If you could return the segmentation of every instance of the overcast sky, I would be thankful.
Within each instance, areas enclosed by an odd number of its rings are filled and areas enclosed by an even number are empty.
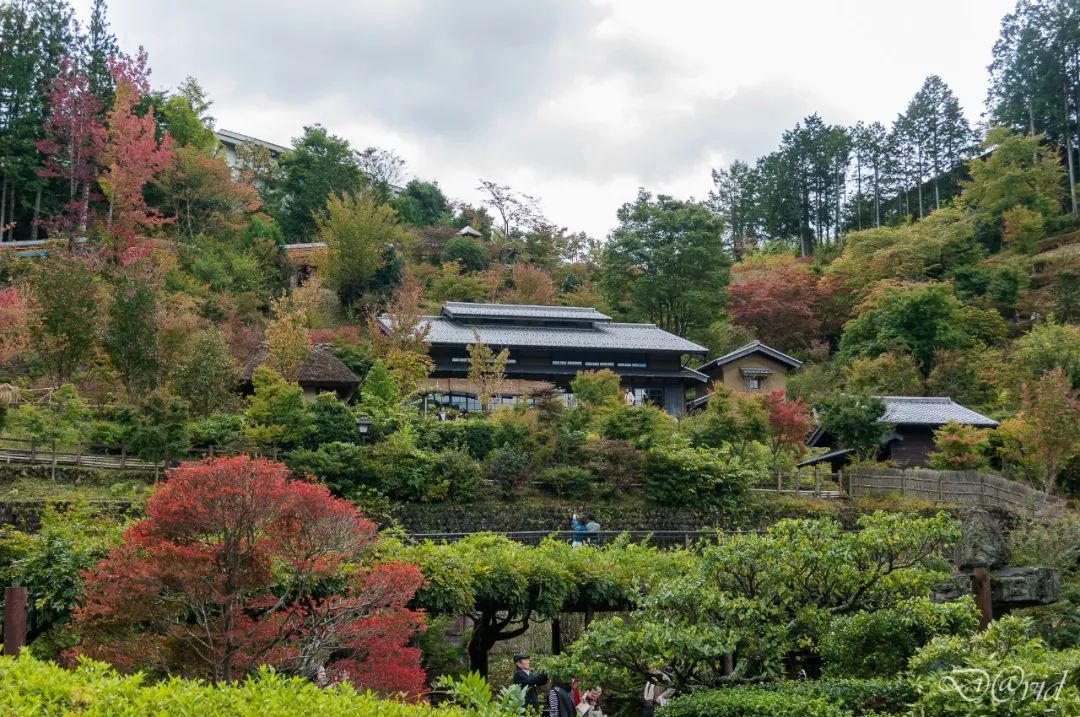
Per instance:
[[[937,73],[955,90],[972,122],[980,120],[987,83],[986,69],[1002,16],[1013,8],[1014,0],[786,0],[665,1],[649,0],[293,0],[110,0],[110,20],[123,50],[148,49],[155,88],[172,88],[188,75],[195,76],[213,99],[217,126],[285,145],[307,124],[320,123],[358,148],[373,145],[393,149],[406,160],[410,176],[437,180],[451,198],[478,201],[478,178],[492,179],[538,197],[551,221],[602,238],[614,224],[617,207],[634,198],[637,186],[682,197],[705,197],[710,187],[710,168],[756,157],[775,148],[782,131],[815,110],[829,123],[892,122],[928,74]],[[90,0],[75,0],[83,20]]]

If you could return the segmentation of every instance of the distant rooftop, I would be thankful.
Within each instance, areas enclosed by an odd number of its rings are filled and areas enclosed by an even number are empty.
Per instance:
[[[938,426],[954,421],[962,424],[985,427],[995,427],[999,425],[997,421],[955,402],[948,397],[881,396],[887,408],[882,420],[896,425],[923,425]]]
[[[697,370],[706,372],[754,353],[760,353],[792,368],[802,367],[802,362],[784,353],[770,347],[758,340],[755,340],[726,354],[712,360],[702,366]]]
[[[238,145],[247,142],[253,142],[266,148],[276,154],[280,154],[290,150],[288,147],[283,146],[234,131],[222,129],[214,131],[220,142],[229,145]]]
[[[558,320],[594,322],[610,322],[612,318],[590,307],[573,307],[512,304],[487,304],[460,302],[446,302],[442,309],[442,315],[452,319],[461,319],[466,320],[480,318]]]

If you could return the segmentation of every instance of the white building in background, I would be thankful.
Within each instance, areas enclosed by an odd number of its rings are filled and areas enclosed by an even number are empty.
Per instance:
[[[230,130],[221,129],[214,131],[224,151],[224,158],[227,164],[234,170],[238,168],[238,163],[236,150],[239,145],[249,142],[253,142],[267,149],[273,159],[277,159],[290,148]]]

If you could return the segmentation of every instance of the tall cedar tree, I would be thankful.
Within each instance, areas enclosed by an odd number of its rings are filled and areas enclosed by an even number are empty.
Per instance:
[[[303,480],[291,480],[285,465],[241,456],[185,464],[175,470],[147,502],[145,519],[129,528],[122,543],[86,575],[86,597],[73,622],[82,640],[79,652],[131,671],[148,668],[232,683],[266,664],[285,671],[331,682],[351,682],[359,688],[418,696],[424,682],[419,650],[409,643],[423,625],[422,615],[405,607],[425,581],[417,567],[400,563],[370,564],[370,555],[377,539],[376,526],[359,514],[350,502],[334,498],[326,488]]]
[[[172,163],[172,139],[166,134],[159,144],[152,106],[142,116],[135,112],[149,89],[146,52],[141,50],[136,57],[122,56],[111,58],[109,66],[115,85],[114,103],[106,122],[108,134],[103,157],[106,168],[99,180],[109,204],[105,230],[117,239],[120,249],[127,249],[148,233],[173,220],[147,205],[143,189]]]

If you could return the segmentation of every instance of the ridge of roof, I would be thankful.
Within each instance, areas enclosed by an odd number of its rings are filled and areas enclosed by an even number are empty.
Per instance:
[[[726,364],[755,352],[760,352],[779,362],[794,368],[802,367],[802,362],[778,350],[771,348],[759,340],[755,340],[726,354],[711,360],[699,367],[698,371],[705,371]]]

